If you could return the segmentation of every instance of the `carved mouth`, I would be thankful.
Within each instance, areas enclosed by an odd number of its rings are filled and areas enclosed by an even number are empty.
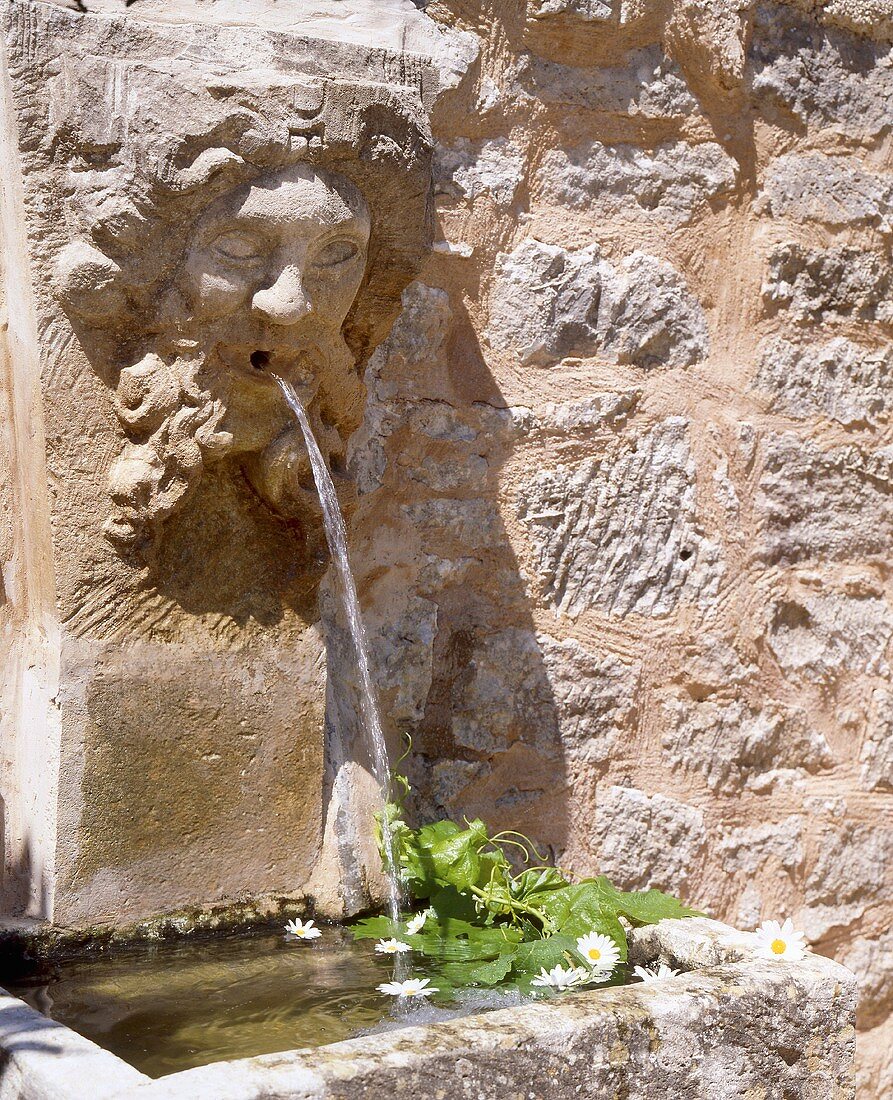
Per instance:
[[[219,343],[215,349],[217,357],[235,376],[247,377],[267,385],[273,384],[273,374],[287,379],[307,392],[310,397],[315,390],[315,381],[324,369],[325,361],[316,345],[307,342],[293,345]]]

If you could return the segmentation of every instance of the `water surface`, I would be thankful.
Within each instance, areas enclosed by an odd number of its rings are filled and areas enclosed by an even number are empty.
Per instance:
[[[374,988],[393,976],[389,960],[376,955],[369,940],[357,944],[340,928],[326,928],[322,939],[308,942],[287,940],[281,933],[152,944],[56,963],[49,974],[29,983],[3,982],[4,987],[40,1011],[103,1046],[150,1076],[159,1076],[211,1062],[337,1042],[389,1020],[400,1022],[391,1015],[396,1006]]]

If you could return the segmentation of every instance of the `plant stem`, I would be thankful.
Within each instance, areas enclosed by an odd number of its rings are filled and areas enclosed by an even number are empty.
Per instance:
[[[506,895],[505,899],[500,899],[498,904],[506,906],[512,911],[524,912],[536,918],[541,924],[544,930],[554,931],[551,927],[551,921],[540,911]],[[472,885],[468,888],[474,895],[489,903],[493,901],[492,897],[478,887]]]

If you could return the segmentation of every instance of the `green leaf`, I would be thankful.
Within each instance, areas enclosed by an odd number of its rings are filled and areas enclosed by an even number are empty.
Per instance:
[[[358,921],[348,927],[355,939],[386,939],[401,936],[401,926],[393,922],[388,916],[375,916]]]
[[[515,948],[510,951],[503,951],[493,960],[471,968],[470,973],[470,980],[479,985],[492,986],[497,984],[504,979],[511,970],[514,962]]]
[[[543,939],[523,943],[519,945],[514,955],[512,969],[512,977],[522,977],[526,975],[537,976],[543,968],[548,970],[559,964],[567,963],[565,955],[574,951],[575,940],[568,935],[557,934]]]
[[[450,918],[459,919],[472,923],[480,919],[473,896],[467,893],[462,893],[454,887],[450,886],[439,889],[431,895],[430,904],[438,918],[442,920]]]
[[[576,938],[592,931],[600,932],[608,936],[617,944],[622,962],[627,956],[627,944],[625,932],[619,921],[612,899],[605,896],[598,881],[590,881],[553,890],[535,896],[529,903],[549,917],[557,931]]]
[[[428,849],[436,878],[444,885],[453,885],[462,891],[477,883],[480,873],[480,861],[478,850],[489,841],[483,821],[475,820],[465,829],[436,842]]]
[[[663,919],[704,915],[695,910],[687,907],[679,900],[656,889],[634,892],[624,892],[615,888],[605,876],[601,876],[589,881],[596,884],[602,897],[612,906],[617,913],[624,916],[634,924],[651,924]]]
[[[556,867],[525,870],[511,882],[511,894],[523,901],[533,895],[548,890],[556,889],[569,885]]]
[[[461,827],[449,819],[446,819],[424,826],[418,831],[417,838],[418,846],[423,849],[430,849],[436,844],[460,832]]]
[[[449,918],[435,922],[429,918],[422,933],[404,937],[414,949],[436,960],[452,962],[484,961],[494,959],[501,953],[509,949],[520,940],[520,931],[507,927],[487,927],[456,919]]]

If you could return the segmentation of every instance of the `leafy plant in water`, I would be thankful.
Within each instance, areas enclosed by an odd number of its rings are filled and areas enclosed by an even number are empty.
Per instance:
[[[352,926],[355,938],[399,938],[438,965],[438,986],[493,986],[507,982],[528,990],[532,977],[559,964],[582,965],[575,940],[593,931],[607,935],[617,947],[622,961],[627,960],[627,939],[623,920],[633,927],[653,923],[665,918],[699,915],[673,897],[657,890],[627,892],[617,889],[604,875],[572,883],[558,867],[535,864],[516,874],[506,852],[512,849],[526,865],[538,854],[531,840],[508,830],[491,836],[479,818],[460,825],[446,818],[413,831],[405,821],[401,802],[389,802],[376,821],[379,846],[386,866],[381,840],[382,815],[389,822],[397,871],[405,894],[427,904],[431,913],[419,933],[409,935],[402,926],[383,916],[368,918]],[[404,776],[394,776],[402,800],[410,789]]]

